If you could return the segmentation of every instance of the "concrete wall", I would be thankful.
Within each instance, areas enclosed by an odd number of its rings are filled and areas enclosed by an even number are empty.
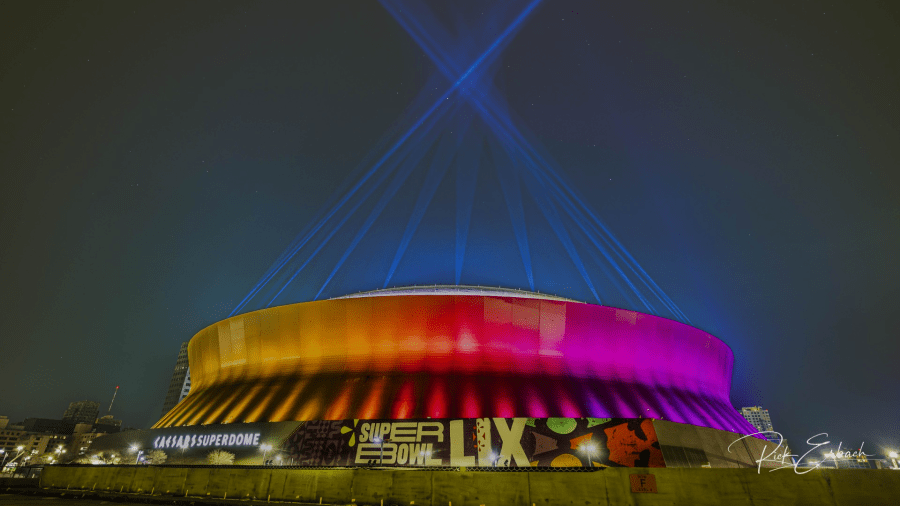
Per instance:
[[[307,502],[330,504],[397,504],[470,506],[475,505],[649,505],[691,504],[695,506],[773,504],[850,506],[896,504],[900,495],[900,472],[888,470],[816,470],[800,475],[786,469],[758,474],[755,469],[710,469],[610,468],[594,472],[491,472],[341,469],[330,470],[215,468],[195,468],[124,466],[47,466],[42,473],[40,486],[44,488],[73,489],[235,499],[255,498]],[[651,474],[655,476],[658,493],[631,493],[629,474]]]
[[[705,466],[715,468],[757,468],[761,456],[765,454],[763,467],[781,467],[782,463],[770,462],[781,456],[785,452],[784,448],[776,449],[776,444],[754,437],[745,437],[741,434],[691,425],[660,420],[652,420],[658,438],[666,465],[670,468],[676,467],[697,468]],[[787,457],[787,464],[792,461]]]
[[[14,478],[2,477],[0,480],[0,490],[4,490],[8,488],[37,488],[39,483],[38,478]]]

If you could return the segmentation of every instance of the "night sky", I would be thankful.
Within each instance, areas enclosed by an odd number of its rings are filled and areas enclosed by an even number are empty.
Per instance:
[[[158,420],[179,345],[201,329],[228,316],[285,248],[390,133],[402,128],[426,86],[449,86],[407,32],[377,2],[178,2],[6,2],[0,12],[0,165],[3,179],[0,279],[4,326],[0,348],[0,413],[15,422],[28,417],[59,418],[71,400],[100,400],[103,412],[117,384],[121,387],[112,413],[128,426],[146,427]],[[607,3],[546,0],[527,18],[492,66],[493,81],[515,122],[554,159],[588,204],[696,326],[721,338],[735,351],[734,406],[764,405],[796,451],[817,432],[870,453],[900,448],[900,254],[900,16],[896,2],[708,2]],[[489,207],[502,194],[486,180],[479,184],[471,244],[464,282],[528,288],[519,271],[497,269],[520,262],[508,216]],[[440,189],[416,235],[398,284],[448,282],[437,253],[453,245],[443,216],[456,211]],[[590,292],[554,254],[537,227],[532,237],[536,285],[543,290],[590,302]],[[436,16],[457,38],[483,43],[481,5],[463,3],[457,10],[432,4]],[[357,255],[323,297],[378,288],[363,272],[383,280],[385,270]],[[394,251],[405,219],[378,221],[366,240]],[[311,272],[318,282],[297,281],[278,304],[310,300],[334,263],[333,255],[331,265]],[[419,189],[402,190],[392,202],[414,202]],[[491,247],[490,236],[512,254]]]

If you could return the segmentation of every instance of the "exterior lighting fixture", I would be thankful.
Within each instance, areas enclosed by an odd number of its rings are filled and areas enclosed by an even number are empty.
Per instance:
[[[383,459],[384,439],[378,436],[376,436],[372,438],[373,443],[379,444],[381,449],[380,454],[380,458],[379,463],[383,463]]]
[[[260,446],[260,451],[261,449],[264,453],[263,460],[263,465],[265,465],[268,452],[272,450],[272,446],[268,444],[263,444],[261,445]]]
[[[588,465],[591,466],[592,460],[597,453],[598,450],[597,445],[591,442],[587,442],[579,446],[579,450],[587,455],[588,459]]]

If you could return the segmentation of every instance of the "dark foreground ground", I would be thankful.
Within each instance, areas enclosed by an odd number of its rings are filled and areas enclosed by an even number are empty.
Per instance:
[[[234,505],[247,506],[261,506],[267,504],[265,501],[229,500],[206,500],[199,498],[150,498],[146,496],[129,497],[125,494],[107,494],[75,493],[60,491],[13,489],[7,492],[0,489],[0,506],[97,506],[101,505],[116,506],[146,506],[156,504],[187,506],[230,506]],[[291,505],[300,506],[313,503],[303,503],[292,502]],[[269,504],[284,504],[273,501]]]
[[[598,468],[583,472],[423,470],[345,469],[292,469],[192,466],[45,466],[39,479],[0,483],[0,506],[51,504],[58,506],[83,506],[149,504],[176,506],[261,506],[317,504],[383,506],[405,505],[462,506],[576,506],[723,506],[796,505],[809,506],[900,506],[900,471],[827,469],[799,474],[790,470],[650,468]]]
[[[69,497],[29,495],[18,493],[0,493],[0,505],[5,506],[97,506],[101,504],[114,504],[120,506],[137,505],[146,506],[146,503],[132,502],[116,502],[100,500],[86,499],[80,499],[69,496]]]

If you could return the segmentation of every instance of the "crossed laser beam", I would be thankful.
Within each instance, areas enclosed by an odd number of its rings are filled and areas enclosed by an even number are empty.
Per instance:
[[[399,138],[325,214],[294,241],[232,312],[236,314],[268,284],[356,195],[367,182],[373,181],[309,256],[293,273],[270,301],[270,306],[331,239],[368,197],[393,173],[394,177],[342,256],[316,294],[317,299],[379,216],[386,205],[422,158],[425,148],[435,141],[439,145],[384,282],[385,288],[394,274],[424,214],[455,155],[457,170],[457,191],[455,279],[459,285],[474,197],[479,158],[475,135],[465,133],[468,124],[454,123],[457,135],[437,141],[436,127],[450,111],[458,112],[460,103],[468,104],[495,136],[489,140],[497,174],[510,216],[530,288],[535,289],[522,199],[521,180],[597,301],[602,302],[562,217],[567,216],[605,260],[596,262],[613,285],[633,304],[627,292],[632,292],[651,313],[656,310],[623,269],[627,270],[677,318],[689,322],[685,315],[657,285],[564,179],[549,158],[540,152],[513,123],[491,83],[489,69],[525,19],[541,1],[533,0],[468,66],[464,57],[454,58],[437,39],[451,40],[435,20],[426,30],[419,18],[427,22],[434,18],[418,3],[418,17],[392,0],[381,0],[384,6],[433,62],[451,86]],[[456,44],[458,54],[473,53],[466,46],[468,38]],[[629,290],[623,289],[615,277],[621,277]],[[456,107],[445,107],[452,97]],[[488,16],[488,29],[495,16]]]
[[[672,313],[686,320],[687,318],[612,235],[606,227],[556,173],[551,164],[530,145],[505,113],[498,108],[487,93],[468,93],[465,97],[472,103],[485,121],[499,137],[503,138],[514,153],[509,154],[513,157],[521,156],[536,170],[548,170],[563,185],[562,189],[552,180],[548,181],[557,191],[556,197],[562,196],[574,199],[584,210],[563,204],[567,212],[631,288],[638,296],[646,308],[652,312],[654,308],[644,297],[603,246],[599,245],[595,235],[607,235],[600,239],[609,246],[616,244],[620,248],[611,248],[620,259],[653,294],[657,296]],[[454,69],[458,68],[453,59],[436,43],[432,34],[435,30],[426,30],[408,11],[396,7],[387,0],[383,0],[383,4],[399,23],[433,61],[438,69],[445,77],[452,78]],[[595,297],[599,298],[574,248],[564,229],[553,215],[555,211],[551,203],[545,202],[539,205],[584,278]],[[585,226],[585,210],[595,224],[589,224],[591,232]],[[516,230],[520,244],[528,241],[520,237],[520,225]],[[596,223],[604,233],[600,234],[595,228]]]
[[[536,171],[549,171],[554,178],[546,180],[555,191],[554,196],[576,201],[581,207],[562,204],[567,212],[631,288],[651,313],[655,310],[607,251],[607,247],[613,251],[634,275],[675,315],[687,321],[687,318],[612,235],[608,229],[584,203],[580,198],[556,172],[551,164],[530,145],[505,112],[499,109],[491,96],[492,89],[487,93],[466,93],[465,98],[471,102],[496,135],[504,140],[512,158],[521,157]],[[385,7],[431,59],[441,73],[446,77],[452,79],[454,71],[459,68],[454,59],[436,42],[433,33],[440,33],[439,29],[426,30],[407,10],[397,7],[389,0],[381,0]],[[539,205],[594,295],[599,298],[565,230],[554,216],[555,210],[551,203],[545,202]],[[527,239],[520,236],[522,225],[512,218],[521,250],[522,242],[527,243]],[[529,273],[529,282],[531,277],[526,255],[522,255]],[[593,223],[588,223],[589,231],[583,222],[589,217]],[[597,235],[608,247],[601,246],[597,240]],[[533,191],[536,200],[544,200]]]
[[[325,224],[353,195],[409,138],[412,134],[422,126],[439,107],[443,106],[446,101],[460,86],[497,48],[500,44],[527,16],[541,0],[533,0],[515,20],[466,70],[445,93],[440,96],[431,106],[388,150],[350,190],[298,243],[292,247],[288,255],[282,255],[283,260],[276,263],[275,267],[270,269],[251,291],[229,315],[234,315],[239,311],[267,284]],[[282,293],[284,289],[299,273],[302,267],[294,273],[285,285],[272,300],[269,305]]]

